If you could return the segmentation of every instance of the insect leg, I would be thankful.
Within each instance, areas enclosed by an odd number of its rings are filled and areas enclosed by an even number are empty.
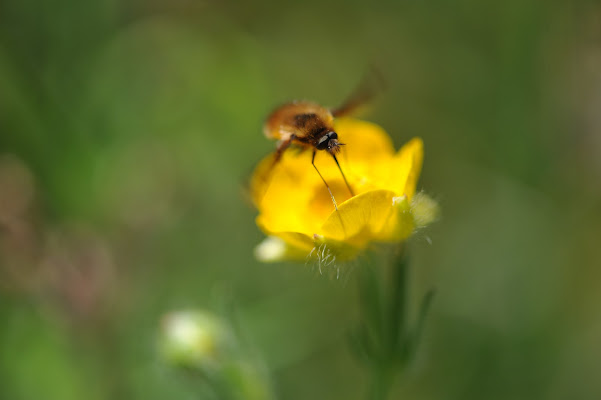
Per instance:
[[[312,160],[312,164],[324,183],[325,184],[330,195],[336,210],[338,210],[336,201],[329,186],[319,171],[314,163],[315,156],[316,154],[316,150],[313,150]]]
[[[280,160],[284,152],[292,143],[295,138],[295,135],[291,135],[288,139],[281,141],[278,145],[274,154],[272,162],[268,170],[267,171],[265,179],[267,179],[267,176],[271,175],[271,173],[273,169]]]
[[[289,139],[284,140],[279,143],[274,155],[273,165],[274,165],[280,160],[283,153],[291,144],[294,139],[295,139],[295,135],[290,135]]]
[[[270,164],[260,172],[258,179],[262,180],[263,185],[259,185],[263,187],[262,193],[256,193],[255,196],[257,198],[262,198],[266,191],[273,172],[274,168],[281,158],[284,152],[291,144],[295,137],[294,135],[290,135],[288,139],[284,140],[279,143],[275,152],[274,153],[273,158]]]
[[[344,174],[336,157],[334,154],[331,154],[333,157],[339,169],[347,187],[349,190],[349,191],[353,197],[355,196],[353,191],[350,186]]]

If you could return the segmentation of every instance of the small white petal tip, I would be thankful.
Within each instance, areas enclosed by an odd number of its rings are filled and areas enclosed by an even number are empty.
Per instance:
[[[277,237],[271,236],[266,238],[260,243],[255,247],[254,254],[257,260],[264,262],[275,262],[284,259],[287,249],[287,244],[281,239]]]
[[[393,197],[392,201],[392,205],[395,206],[396,206],[408,201],[406,195],[404,195],[397,197]]]

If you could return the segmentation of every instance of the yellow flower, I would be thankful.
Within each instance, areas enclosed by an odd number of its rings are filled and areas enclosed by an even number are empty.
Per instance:
[[[329,185],[339,206],[336,210],[325,185],[311,164],[311,151],[297,152],[288,149],[272,170],[273,154],[262,160],[256,168],[251,181],[251,191],[254,202],[260,213],[256,220],[257,225],[269,236],[256,250],[256,256],[262,261],[273,261],[281,259],[300,259],[325,249],[339,260],[352,258],[373,242],[397,242],[405,239],[417,228],[412,209],[412,202],[423,159],[423,144],[421,138],[413,138],[396,153],[390,138],[382,128],[372,123],[353,119],[337,119],[334,128],[345,145],[337,158],[356,196],[351,196],[332,157],[325,152],[319,151],[315,159],[315,164]]]

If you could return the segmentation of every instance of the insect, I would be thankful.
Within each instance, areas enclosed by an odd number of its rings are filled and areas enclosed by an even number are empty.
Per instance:
[[[334,128],[334,118],[352,114],[361,106],[371,100],[382,87],[383,81],[377,70],[372,68],[355,91],[341,107],[331,110],[316,103],[304,101],[287,103],[274,110],[268,117],[263,128],[265,136],[271,139],[279,140],[272,164],[272,168],[279,162],[285,150],[294,144],[304,150],[312,148],[312,158],[311,163],[326,186],[336,210],[338,210],[337,204],[333,194],[328,184],[315,165],[315,158],[317,151],[325,151],[331,155],[337,166],[351,195],[355,195],[338,161],[336,155],[345,144],[340,142],[338,135]]]
[[[330,188],[315,164],[315,156],[318,151],[325,151],[331,155],[338,167],[350,193],[354,197],[354,193],[344,174],[336,156],[340,149],[345,144],[340,142],[338,136],[333,127],[334,117],[341,114],[329,110],[315,103],[307,102],[292,102],[279,107],[268,117],[264,126],[264,135],[272,139],[280,139],[275,153],[273,162],[274,166],[280,159],[286,149],[293,144],[305,149],[313,148],[312,159],[311,163],[323,181],[331,197],[335,207],[337,209],[337,204]]]

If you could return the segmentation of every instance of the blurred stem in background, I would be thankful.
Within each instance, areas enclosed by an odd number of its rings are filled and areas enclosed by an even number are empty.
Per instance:
[[[388,252],[372,252],[360,270],[359,283],[359,299],[363,320],[351,335],[350,341],[354,354],[370,373],[370,381],[367,395],[369,399],[377,400],[388,399],[396,379],[404,369],[415,353],[423,327],[425,318],[434,294],[432,289],[422,299],[415,323],[410,324],[408,303],[409,287],[409,263],[404,244],[390,257]]]

